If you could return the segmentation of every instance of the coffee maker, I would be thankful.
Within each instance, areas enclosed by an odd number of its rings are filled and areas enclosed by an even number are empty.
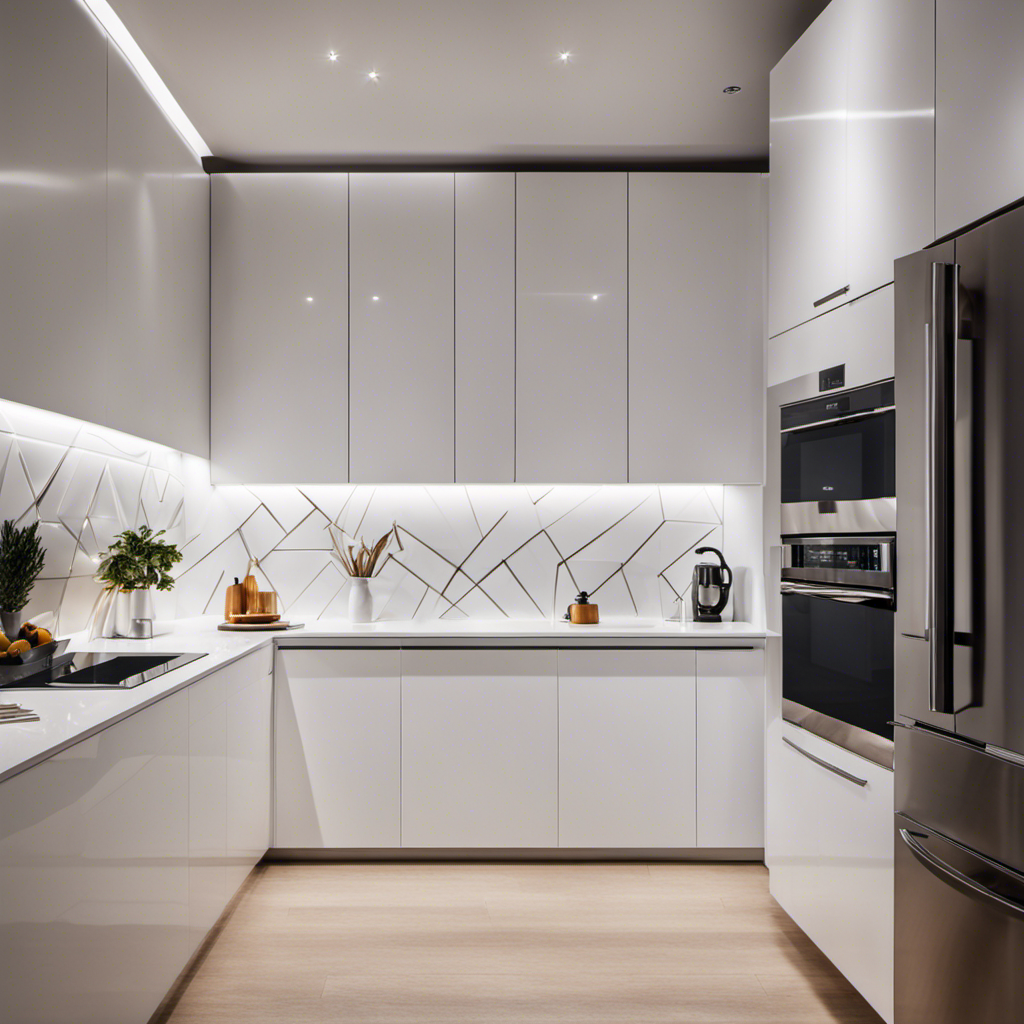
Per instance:
[[[700,562],[695,565],[692,578],[691,592],[693,620],[699,622],[721,622],[721,613],[726,606],[733,579],[732,571],[726,563],[723,554],[713,547],[705,546],[696,549],[695,554],[713,553],[719,558],[720,564],[708,562]]]

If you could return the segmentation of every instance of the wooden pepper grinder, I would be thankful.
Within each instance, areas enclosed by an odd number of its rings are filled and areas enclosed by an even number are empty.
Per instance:
[[[235,576],[233,585],[229,585],[226,592],[225,605],[225,621],[230,621],[233,615],[241,614],[244,609],[245,594],[244,587]]]
[[[589,594],[583,590],[577,597],[576,602],[568,607],[565,618],[574,624],[597,624],[599,620],[598,606],[589,602]]]
[[[259,567],[258,558],[251,557],[247,569],[247,574],[242,583],[244,594],[244,602],[243,613],[250,614],[258,612],[259,608],[259,585],[253,573],[254,568]]]

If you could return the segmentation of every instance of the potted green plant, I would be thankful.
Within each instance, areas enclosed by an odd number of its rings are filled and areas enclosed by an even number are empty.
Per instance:
[[[13,520],[5,520],[0,528],[0,620],[5,635],[12,639],[16,638],[21,622],[21,614],[28,601],[35,582],[43,568],[45,552],[38,537],[39,522],[34,522],[28,526],[19,528]]]
[[[114,635],[125,637],[142,637],[152,634],[152,623],[154,616],[152,595],[154,590],[169,591],[175,586],[170,571],[183,557],[176,545],[160,539],[165,533],[164,529],[154,532],[144,524],[137,531],[129,529],[120,533],[102,556],[95,578],[97,582],[105,584],[105,590],[115,592]]]

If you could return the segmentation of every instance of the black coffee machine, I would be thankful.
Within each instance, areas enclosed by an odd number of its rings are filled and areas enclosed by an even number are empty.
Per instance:
[[[720,564],[701,562],[695,565],[692,578],[691,590],[693,614],[693,620],[700,622],[721,622],[721,613],[726,606],[733,579],[732,571],[726,563],[723,554],[717,549],[708,546],[695,549],[695,554],[713,553],[719,557]]]

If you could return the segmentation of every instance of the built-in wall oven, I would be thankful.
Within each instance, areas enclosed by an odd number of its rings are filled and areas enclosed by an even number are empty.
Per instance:
[[[895,536],[791,537],[784,542],[782,576],[783,718],[891,769],[893,760],[894,675],[893,659],[895,591]]]
[[[896,515],[894,382],[890,380],[783,406],[780,411],[781,440],[782,616],[783,718],[891,769],[893,761],[894,679],[893,654],[896,595]]]

